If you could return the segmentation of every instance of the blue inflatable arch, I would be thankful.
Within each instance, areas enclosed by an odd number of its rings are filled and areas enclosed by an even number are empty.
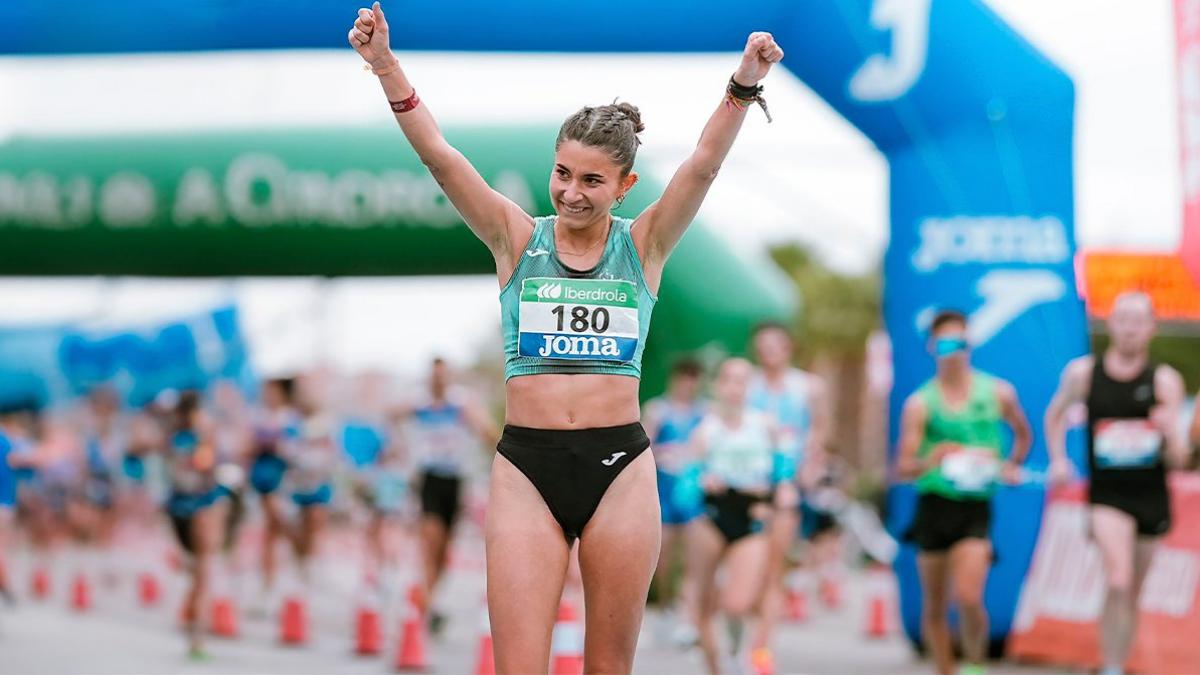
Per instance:
[[[414,50],[610,52],[619,51],[682,52],[738,50],[751,30],[771,30],[788,53],[784,65],[873,141],[889,160],[891,238],[884,265],[886,280],[885,317],[896,355],[891,427],[894,431],[902,400],[933,372],[925,348],[924,324],[936,307],[952,306],[971,313],[978,366],[1014,382],[1040,438],[1040,419],[1062,365],[1086,348],[1084,313],[1074,292],[1072,174],[1073,83],[978,0],[760,0],[749,4],[714,0],[611,0],[601,4],[538,0],[509,3],[486,0],[403,0],[390,10],[395,45]],[[344,33],[358,3],[341,0],[259,0],[251,2],[112,0],[61,0],[52,6],[52,30],[32,30],[46,23],[44,3],[10,0],[0,4],[0,53],[27,54],[278,48],[346,48]],[[989,578],[986,596],[994,639],[1007,635],[1039,527],[1043,496],[1037,487],[1005,488],[997,498],[994,531],[999,560]],[[911,638],[918,638],[920,605],[912,549],[906,549],[897,562],[905,627]],[[889,492],[889,526],[899,532],[912,516],[913,493],[899,484]],[[1044,464],[1045,449],[1039,441],[1030,461]]]

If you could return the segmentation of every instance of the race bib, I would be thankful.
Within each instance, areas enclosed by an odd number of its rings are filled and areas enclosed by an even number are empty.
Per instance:
[[[1093,451],[1097,467],[1115,469],[1151,467],[1158,462],[1163,439],[1161,432],[1147,419],[1105,419],[1097,421],[1093,443]]]
[[[546,359],[632,361],[638,345],[639,334],[638,299],[636,286],[633,282],[618,280],[544,278],[530,278],[523,281],[519,307],[518,328],[518,352],[520,356]]]
[[[964,492],[984,492],[996,481],[999,474],[999,462],[993,451],[982,448],[965,448],[947,455],[942,459],[941,468],[943,476],[953,484],[955,488]]]

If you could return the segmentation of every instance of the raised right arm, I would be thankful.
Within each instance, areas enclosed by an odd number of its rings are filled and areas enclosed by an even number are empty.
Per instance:
[[[511,241],[524,241],[519,235],[531,231],[533,219],[516,204],[491,188],[464,156],[446,141],[427,106],[415,96],[415,91],[390,48],[388,24],[378,1],[369,9],[360,9],[356,20],[348,35],[349,42],[377,75],[405,137],[450,201],[476,236],[487,245],[502,268],[512,263]]]

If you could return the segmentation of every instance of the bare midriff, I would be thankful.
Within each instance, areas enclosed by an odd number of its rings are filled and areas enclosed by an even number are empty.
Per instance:
[[[506,382],[506,424],[530,428],[567,430],[619,426],[640,420],[639,393],[639,379],[631,376],[596,374],[542,374],[513,377]]]

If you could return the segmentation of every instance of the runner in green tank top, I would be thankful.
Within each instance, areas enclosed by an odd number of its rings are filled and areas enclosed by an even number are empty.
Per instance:
[[[959,673],[982,674],[988,639],[988,619],[982,596],[992,556],[990,537],[990,500],[998,480],[1016,484],[1033,436],[1012,384],[971,368],[966,315],[949,309],[937,314],[931,325],[930,350],[937,360],[936,375],[908,398],[903,409],[897,471],[902,478],[915,479],[919,497],[915,515],[907,537],[918,546],[918,569],[923,590],[922,633],[940,674],[949,675],[954,672],[954,658],[947,615],[950,598],[947,594],[947,581],[953,578],[952,597],[959,610],[961,639],[966,664]],[[1013,433],[1013,446],[1005,460],[1001,424],[1007,422]]]
[[[654,461],[639,416],[640,357],[664,264],[702,204],[753,103],[761,101],[759,83],[784,53],[768,32],[751,33],[737,66],[690,157],[683,162],[659,199],[631,221],[611,215],[639,179],[632,169],[642,127],[639,109],[627,103],[582,108],[565,121],[557,137],[548,190],[557,216],[536,219],[490,187],[462,154],[447,143],[390,49],[388,23],[379,4],[360,11],[347,39],[379,78],[405,137],[464,220],[494,255],[500,287],[506,355],[506,423],[493,466],[486,529],[487,591],[497,673],[545,672],[572,545],[578,539],[585,598],[585,671],[630,673],[647,592],[659,549],[660,530]]]

